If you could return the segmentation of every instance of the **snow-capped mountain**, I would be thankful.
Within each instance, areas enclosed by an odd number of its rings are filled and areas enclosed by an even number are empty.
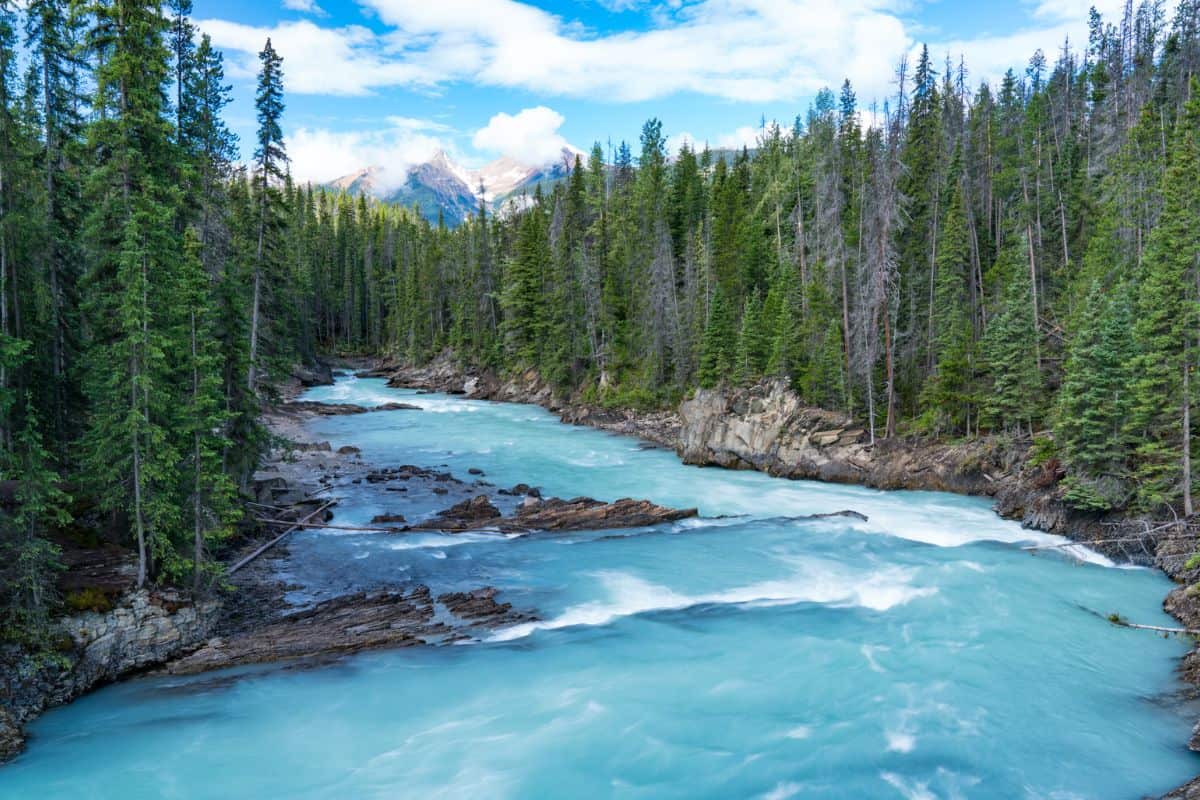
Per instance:
[[[565,177],[570,171],[579,152],[571,148],[563,148],[558,158],[549,163],[538,165],[526,164],[506,156],[498,159],[477,170],[467,169],[453,160],[443,151],[439,151],[428,161],[408,167],[402,175],[395,175],[385,166],[371,166],[328,182],[326,186],[352,194],[367,194],[388,202],[409,206],[416,204],[427,219],[436,220],[440,211],[447,224],[458,225],[470,214],[476,212],[482,202],[494,213],[500,213],[518,201],[520,194],[533,191],[537,184],[550,184]]]

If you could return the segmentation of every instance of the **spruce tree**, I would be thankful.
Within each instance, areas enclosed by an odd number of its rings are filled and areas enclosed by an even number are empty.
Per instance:
[[[1137,476],[1139,504],[1151,510],[1182,499],[1186,513],[1191,514],[1191,382],[1196,360],[1197,314],[1197,260],[1200,256],[1200,230],[1195,221],[1200,218],[1200,83],[1193,81],[1192,96],[1177,124],[1162,185],[1164,204],[1157,226],[1153,229],[1139,274],[1134,337],[1140,351],[1134,362],[1133,400],[1130,418],[1131,432],[1139,439]]]
[[[729,307],[722,286],[718,283],[713,290],[708,315],[708,321],[703,334],[698,376],[699,384],[706,389],[732,380],[736,354],[737,336],[734,317]]]
[[[507,263],[504,271],[501,304],[504,319],[501,328],[511,365],[521,367],[537,365],[546,328],[545,309],[541,294],[543,272],[551,258],[545,220],[540,209],[535,208],[522,214],[514,255]]]
[[[972,327],[968,316],[967,275],[970,265],[970,254],[961,187],[956,187],[943,223],[937,254],[931,342],[934,372],[927,380],[921,394],[928,426],[935,431],[963,432],[969,422],[968,414],[972,403]]]
[[[1010,280],[1004,294],[1002,310],[990,321],[981,342],[981,350],[990,386],[984,397],[983,409],[986,423],[994,428],[1016,433],[1032,430],[1032,420],[1037,415],[1041,389],[1041,378],[1034,356],[1037,346],[1037,334],[1032,318],[1028,277],[1019,273]]]
[[[1119,284],[1109,295],[1097,281],[1086,297],[1079,322],[1068,347],[1056,413],[1055,430],[1056,440],[1069,472],[1065,485],[1065,499],[1078,508],[1103,511],[1124,506],[1129,496],[1128,460],[1132,449],[1128,428],[1136,348],[1130,334],[1134,324],[1130,288]]]
[[[164,36],[168,26],[158,3],[147,0],[118,0],[98,8],[89,44],[105,52],[97,71],[97,90],[93,105],[103,110],[88,131],[89,150],[100,155],[86,187],[90,208],[86,230],[89,261],[85,284],[87,300],[85,311],[91,336],[87,354],[86,390],[90,408],[82,455],[83,478],[95,492],[102,509],[128,518],[137,547],[139,588],[151,578],[154,563],[171,558],[170,535],[180,516],[173,501],[178,455],[173,449],[169,418],[176,402],[170,391],[170,315],[181,244],[174,224],[177,195],[171,184],[174,165],[170,126],[163,112],[169,68]]]
[[[199,258],[199,246],[193,233],[188,233],[181,268],[180,300],[186,311],[178,337],[187,344],[177,365],[184,382],[185,391],[174,427],[181,436],[180,449],[185,455],[183,468],[184,504],[190,518],[192,585],[196,593],[203,588],[207,578],[215,574],[215,566],[207,563],[208,546],[227,537],[237,516],[235,503],[236,487],[231,477],[225,470],[224,456],[231,445],[225,434],[232,415],[226,408],[220,364],[222,356],[219,342],[214,335],[216,316],[211,290],[210,276]]]
[[[736,380],[744,385],[749,384],[761,377],[765,368],[769,353],[770,341],[764,329],[762,315],[762,302],[756,292],[747,298],[743,306],[742,318],[735,357],[735,372]]]
[[[265,282],[276,276],[284,222],[280,185],[284,176],[287,159],[280,122],[284,110],[282,76],[282,60],[268,39],[259,56],[261,66],[256,97],[258,130],[254,162],[254,195],[256,210],[256,240],[253,262],[247,387],[252,392],[257,392],[259,385],[261,340],[265,327],[263,318]]]
[[[45,647],[55,600],[54,574],[62,567],[58,562],[59,548],[45,537],[49,529],[64,525],[71,520],[66,508],[71,499],[59,488],[59,476],[51,466],[51,456],[44,443],[39,426],[38,414],[28,393],[24,405],[24,422],[11,451],[0,451],[4,457],[0,472],[17,484],[15,511],[11,517],[0,519],[0,639],[27,643],[36,648]]]
[[[25,43],[31,58],[27,91],[33,97],[40,130],[40,140],[36,155],[39,189],[36,260],[45,276],[48,311],[47,348],[40,358],[48,367],[50,392],[47,399],[53,410],[48,419],[56,441],[62,444],[77,433],[82,399],[72,375],[81,349],[78,287],[81,257],[77,234],[82,220],[80,175],[82,122],[79,110],[84,104],[81,92],[80,12],[69,0],[30,0],[25,15]]]

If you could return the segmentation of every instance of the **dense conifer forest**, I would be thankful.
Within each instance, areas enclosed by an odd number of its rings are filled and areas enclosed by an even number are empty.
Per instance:
[[[1065,464],[1067,498],[1080,510],[1192,511],[1192,401],[1200,334],[1200,1],[1184,0],[1171,15],[1161,2],[1146,2],[1112,21],[1092,14],[1088,41],[1037,54],[992,85],[972,79],[968,64],[927,50],[896,68],[893,96],[860,103],[850,83],[825,91],[789,125],[765,123],[753,151],[668,150],[663,122],[649,120],[635,143],[596,148],[570,165],[569,177],[494,216],[485,207],[460,227],[429,223],[414,211],[291,182],[283,133],[285,64],[267,41],[261,54],[257,140],[239,144],[221,119],[230,96],[220,53],[190,23],[190,0],[0,0],[0,469],[11,497],[0,544],[0,630],[7,639],[35,638],[57,608],[55,533],[77,520],[139,553],[139,583],[173,583],[205,590],[220,578],[212,553],[238,526],[242,494],[269,439],[257,419],[292,367],[326,354],[388,355],[418,363],[448,351],[465,362],[506,371],[534,369],[558,388],[597,403],[651,407],[672,403],[696,388],[783,378],[809,403],[863,418],[873,437],[1033,437],[1036,452]]]

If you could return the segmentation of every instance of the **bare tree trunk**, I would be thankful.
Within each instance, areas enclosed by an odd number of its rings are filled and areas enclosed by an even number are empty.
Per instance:
[[[1190,517],[1194,513],[1192,497],[1191,454],[1190,389],[1189,385],[1190,355],[1185,354],[1183,369],[1183,395],[1182,412],[1183,434],[1182,451],[1183,493],[1184,515]]]
[[[886,362],[887,388],[887,412],[884,438],[892,438],[895,434],[896,425],[895,414],[895,391],[893,343],[890,317],[890,313],[885,303],[884,311],[885,354]]]
[[[193,434],[193,525],[194,529],[193,578],[193,592],[198,595],[201,587],[201,581],[203,557],[203,533],[201,496],[202,492],[201,437],[198,426]],[[193,407],[197,408],[200,392],[200,380],[198,364],[198,351],[196,314],[193,309],[190,314],[190,340],[192,363],[192,391]]]
[[[7,231],[6,226],[0,225],[0,335],[9,337],[8,296],[9,292],[8,277],[8,264]],[[11,432],[4,417],[0,417],[0,444],[7,448],[11,448]],[[6,219],[6,205],[4,201],[4,164],[0,161],[0,219]],[[7,390],[9,385],[9,374],[5,363],[0,363],[0,392]]]

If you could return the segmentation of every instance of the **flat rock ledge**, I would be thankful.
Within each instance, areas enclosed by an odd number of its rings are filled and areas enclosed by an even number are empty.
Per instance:
[[[571,499],[527,497],[513,516],[503,516],[486,495],[478,495],[444,510],[433,518],[414,525],[413,529],[465,532],[486,529],[508,532],[601,530],[645,527],[699,516],[697,508],[675,509],[657,505],[649,501],[625,498],[608,503],[585,497]]]
[[[405,410],[423,410],[420,406],[412,404],[399,402],[392,402],[370,407],[352,404],[327,403],[316,401],[291,401],[282,404],[276,408],[283,413],[302,414],[308,414],[320,416],[344,416],[386,411]]]
[[[338,656],[371,649],[396,648],[428,644],[446,644],[467,639],[473,629],[487,629],[534,620],[535,616],[514,610],[510,603],[496,602],[497,589],[488,587],[433,597],[428,586],[420,585],[407,590],[365,592],[334,598],[304,610],[277,617],[261,625],[211,639],[195,651],[166,665],[166,672],[177,675],[194,674],[228,667]],[[438,614],[439,605],[449,616]]]

